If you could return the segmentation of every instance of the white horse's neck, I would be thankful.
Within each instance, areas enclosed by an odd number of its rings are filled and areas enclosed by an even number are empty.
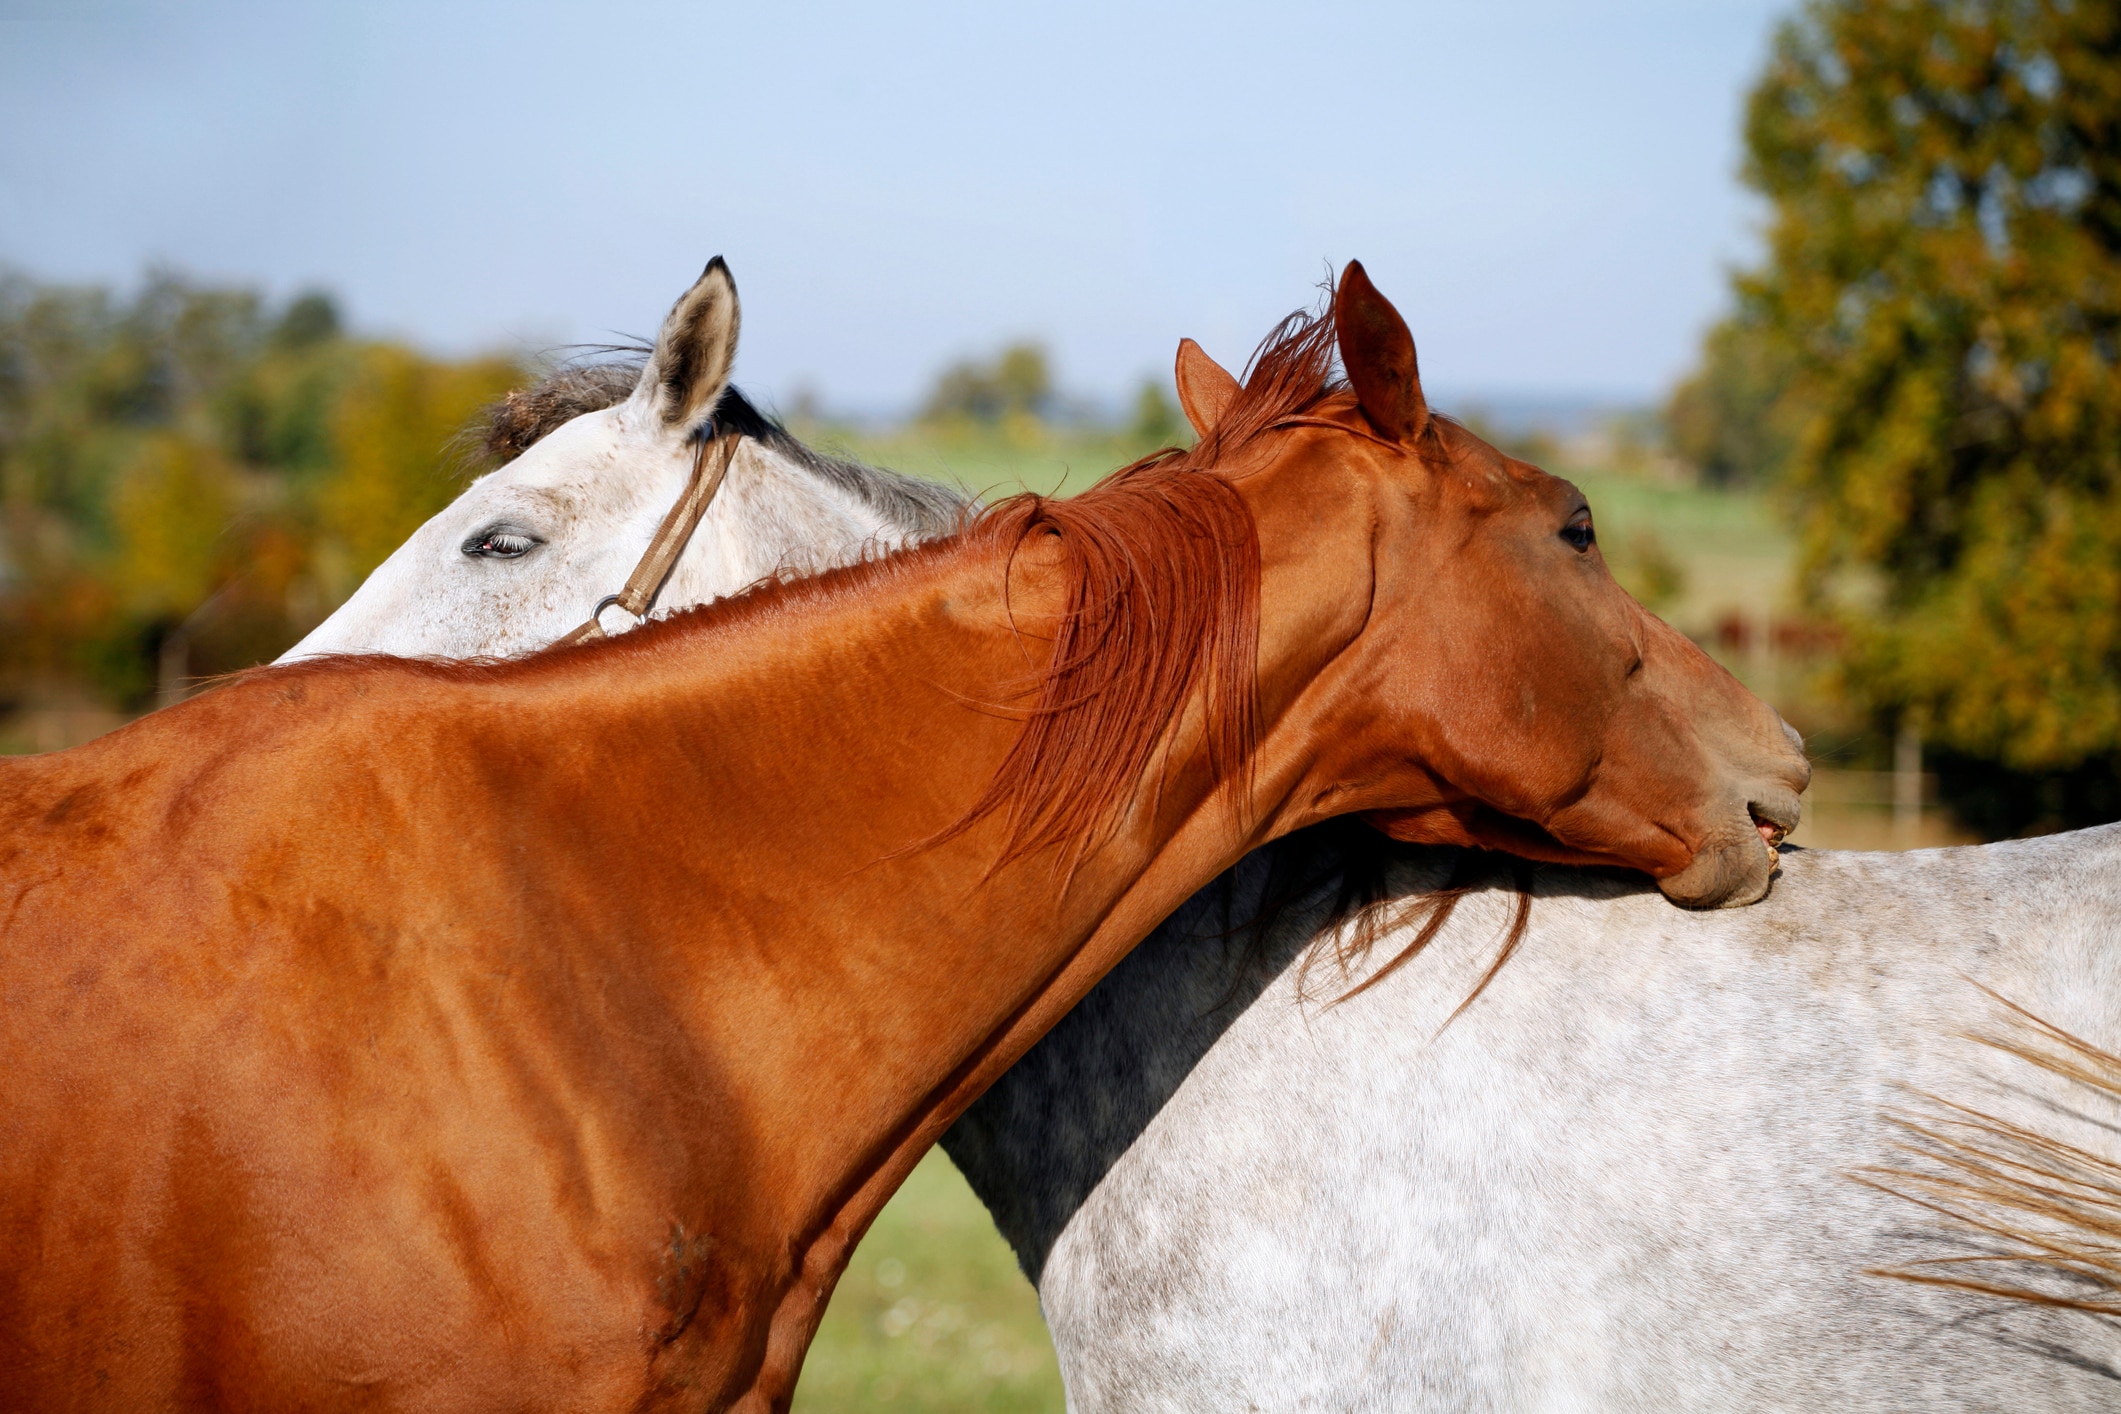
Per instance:
[[[786,436],[743,439],[723,486],[659,601],[665,609],[689,607],[731,594],[763,579],[780,575],[809,575],[949,530],[964,503],[947,491],[869,467],[818,456]]]

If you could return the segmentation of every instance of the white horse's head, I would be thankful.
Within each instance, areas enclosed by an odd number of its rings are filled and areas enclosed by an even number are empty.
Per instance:
[[[713,431],[743,437],[720,490],[657,601],[660,611],[688,607],[735,592],[771,574],[812,572],[951,529],[966,503],[946,488],[815,454],[758,412],[728,383],[740,325],[736,287],[719,256],[672,309],[645,363],[571,369],[499,406],[490,445],[515,459],[478,480],[395,551],[338,610],[282,658],[369,651],[438,658],[507,655],[545,647],[585,621],[599,598],[618,592],[690,476],[696,439]],[[625,616],[614,611],[603,622],[616,632]]]

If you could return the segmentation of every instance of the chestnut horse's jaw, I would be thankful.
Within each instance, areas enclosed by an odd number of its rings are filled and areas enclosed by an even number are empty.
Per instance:
[[[1427,810],[1365,812],[1366,820],[1388,836],[1410,843],[1474,846],[1557,864],[1619,867],[1648,873],[1671,902],[1696,910],[1743,906],[1764,898],[1777,871],[1780,843],[1801,819],[1800,795],[1811,779],[1800,738],[1768,707],[1747,695],[1746,730],[1725,730],[1704,756],[1705,800],[1674,818],[1649,814],[1647,835],[1628,840],[1611,835],[1612,819],[1571,819],[1568,812],[1538,823],[1465,799]],[[1718,675],[1706,679],[1711,687],[1738,685]],[[1714,703],[1707,699],[1690,704],[1700,711]]]
[[[1743,906],[1757,901],[1767,894],[1778,863],[1776,844],[1797,824],[1800,814],[1798,795],[1782,783],[1762,783],[1732,797],[1718,822],[1685,868],[1657,880],[1660,890],[1673,902],[1689,908],[1717,908]]]
[[[1706,909],[1743,906],[1757,901],[1767,894],[1777,861],[1774,852],[1747,816],[1735,829],[1721,831],[1698,849],[1691,863],[1679,872],[1657,880],[1658,886],[1669,900],[1685,907]]]

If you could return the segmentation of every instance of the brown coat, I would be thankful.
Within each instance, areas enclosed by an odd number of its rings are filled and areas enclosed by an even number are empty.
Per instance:
[[[1750,817],[1781,811],[1803,773],[1773,714],[1624,596],[1568,528],[1584,518],[1575,491],[1429,416],[1401,355],[1348,350],[1352,395],[1327,383],[1331,320],[1290,330],[1195,453],[1141,464],[1071,503],[1009,502],[955,540],[698,612],[615,640],[484,667],[351,659],[263,671],[71,752],[0,764],[0,1405],[27,1410],[782,1408],[834,1280],[871,1217],[942,1128],[1174,905],[1263,840],[1336,813],[1371,812],[1396,831],[1650,869],[1713,903],[1765,884],[1765,849]],[[1354,267],[1341,293],[1375,337],[1384,304]]]

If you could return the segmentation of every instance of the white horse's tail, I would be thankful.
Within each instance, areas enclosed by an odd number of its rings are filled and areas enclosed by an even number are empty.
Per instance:
[[[1858,1171],[1858,1181],[1925,1207],[1970,1241],[1973,1251],[1872,1270],[1870,1274],[2121,1320],[2121,1161],[2083,1148],[2036,1127],[1925,1095],[1920,1109],[1887,1116],[1903,1131],[1904,1164]],[[1991,992],[2007,1011],[2000,1033],[1969,1037],[2065,1082],[2067,1089],[2100,1110],[2121,1101],[2121,1059]],[[2076,1118],[2112,1139],[2113,1124],[2078,1112]],[[2050,1107],[2059,1118],[2076,1107],[2065,1104]]]

